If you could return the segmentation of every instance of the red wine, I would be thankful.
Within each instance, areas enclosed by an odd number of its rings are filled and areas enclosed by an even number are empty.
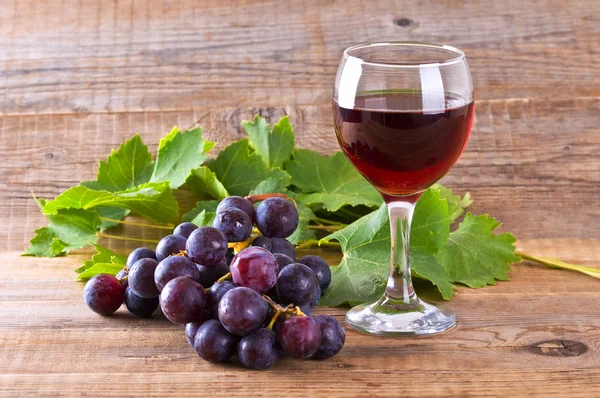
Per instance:
[[[446,98],[446,109],[432,112],[419,110],[422,106],[422,97],[418,94],[391,93],[356,97],[354,109],[341,108],[334,100],[333,107],[335,129],[340,147],[359,172],[380,192],[386,201],[393,201],[394,197],[412,195],[418,198],[418,194],[426,189],[446,174],[458,159],[465,147],[470,134],[473,116],[473,103],[453,107],[458,101],[454,98]]]

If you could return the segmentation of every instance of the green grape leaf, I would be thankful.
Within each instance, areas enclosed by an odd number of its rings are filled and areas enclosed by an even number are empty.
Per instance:
[[[512,234],[504,233],[497,235],[492,232],[502,224],[487,215],[474,216],[468,212],[457,230],[451,233],[443,250],[436,254],[436,258],[446,269],[450,278],[454,282],[459,282],[473,288],[480,288],[489,284],[495,285],[497,280],[509,280],[508,273],[510,269],[509,264],[519,261],[520,257],[514,254],[516,240]]]
[[[195,208],[189,211],[183,215],[182,219],[187,222],[191,222],[204,210],[206,214],[205,218],[206,217],[211,214],[213,219],[216,214],[216,209],[220,201],[214,200],[204,200],[202,201],[198,201]],[[212,224],[212,218],[211,221]]]
[[[193,170],[186,181],[186,184],[192,192],[193,192],[198,196],[202,197],[207,195],[220,200],[229,196],[228,192],[217,178],[214,172],[204,165],[198,168]]]
[[[340,151],[327,157],[310,150],[298,149],[293,153],[293,160],[286,163],[286,170],[292,177],[291,183],[303,192],[298,198],[308,205],[322,204],[325,209],[333,213],[345,205],[364,205],[372,207],[378,206],[383,202],[380,195],[354,168]]]
[[[343,254],[340,264],[331,268],[332,274],[331,284],[319,301],[319,305],[330,306],[338,306],[348,302],[353,303],[373,301],[380,297],[386,285],[389,272],[390,244],[390,235],[387,208],[383,204],[379,209],[359,219],[346,227],[323,238],[320,242],[328,242],[333,239],[340,242]]]
[[[30,246],[23,255],[28,256],[55,257],[64,254],[64,250],[66,246],[65,243],[56,238],[56,234],[48,227],[43,227],[35,230],[35,236],[30,241]]]
[[[80,248],[98,242],[97,230],[101,222],[96,213],[80,209],[60,209],[54,214],[50,214],[46,215],[49,222],[49,226],[36,230],[36,235],[30,241],[31,246],[27,250],[25,255],[53,257],[67,253],[72,250]]]
[[[269,126],[264,118],[256,115],[253,121],[243,121],[242,125],[249,137],[249,144],[262,158],[269,168],[283,167],[284,162],[289,159],[294,148],[294,132],[287,116],[282,117],[277,124],[274,125],[271,132]]]
[[[190,221],[194,224],[199,227],[208,226],[212,226],[214,220],[216,216],[216,212],[212,212],[204,210],[202,210],[199,214]]]
[[[158,223],[165,223],[178,218],[178,205],[167,182],[161,183],[147,183],[128,190],[116,192],[100,191],[92,190],[83,186],[77,186],[69,189],[58,196],[53,200],[46,203],[43,210],[44,214],[49,215],[55,214],[62,209],[81,209],[88,210],[100,206],[118,207],[130,210],[136,214]]]
[[[97,263],[85,270],[76,276],[75,280],[86,280],[91,278],[96,275],[101,274],[109,274],[114,276],[123,269],[123,265],[118,263]]]
[[[271,174],[272,176],[258,184],[256,188],[249,195],[256,195],[270,193],[282,193],[295,200],[299,216],[299,223],[297,229],[291,236],[287,238],[291,243],[298,244],[307,240],[316,239],[316,235],[314,231],[308,227],[310,221],[316,218],[312,210],[298,198],[297,194],[286,189],[290,182],[290,176],[284,170],[275,169]]]
[[[153,171],[154,164],[150,153],[147,147],[142,141],[140,136],[137,134],[120,146],[118,150],[112,150],[106,161],[100,161],[96,181],[85,181],[80,184],[92,189],[113,192],[125,190],[132,188],[149,181]]]
[[[250,192],[250,195],[255,195],[271,193],[285,193],[286,189],[290,183],[291,177],[288,173],[283,170],[279,169],[274,169],[270,174],[269,178],[262,181]]]
[[[160,141],[155,167],[151,177],[150,182],[160,182],[169,181],[171,189],[175,189],[183,185],[193,169],[199,167],[208,157],[207,153],[215,144],[214,142],[203,140],[201,128],[180,132],[178,128],[174,127],[171,132]]]
[[[247,138],[233,143],[220,152],[216,159],[209,162],[208,166],[216,175],[219,180],[230,195],[244,196],[258,185],[257,184],[270,176],[269,170],[262,157],[255,152],[251,153]]]
[[[434,184],[432,188],[440,191],[441,197],[446,199],[448,204],[448,210],[450,221],[453,222],[465,212],[466,208],[472,204],[472,201],[468,192],[462,197],[458,195],[453,194],[452,190],[440,184]]]
[[[75,270],[76,273],[81,273],[97,264],[102,263],[114,263],[120,265],[122,270],[126,263],[126,258],[98,244],[93,244],[96,252],[91,259],[83,261],[82,266]]]

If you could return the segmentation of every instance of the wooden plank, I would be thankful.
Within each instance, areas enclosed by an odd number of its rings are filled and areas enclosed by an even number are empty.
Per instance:
[[[478,396],[511,394],[542,396],[558,391],[593,396],[600,391],[597,351],[600,343],[600,307],[586,304],[600,300],[597,280],[584,275],[549,269],[526,263],[512,266],[511,280],[486,289],[461,288],[459,294],[446,305],[458,314],[459,327],[449,333],[425,339],[386,339],[366,337],[349,329],[346,346],[337,357],[324,361],[281,360],[272,370],[261,372],[243,371],[238,363],[215,365],[200,360],[185,342],[182,329],[160,317],[148,320],[135,319],[122,308],[111,318],[100,317],[87,309],[81,298],[82,285],[71,281],[73,269],[84,256],[51,259],[21,258],[15,252],[1,254],[0,259],[6,266],[0,269],[0,353],[0,382],[4,394],[74,395],[91,394],[146,396],[170,394],[185,396],[204,391],[238,397],[251,391],[259,396],[271,396],[284,390],[288,396],[319,396],[325,394],[340,396],[395,396],[402,385],[402,396],[420,396],[426,391],[428,396]],[[520,245],[535,255],[546,254],[551,246],[558,256],[581,256],[581,263],[592,266],[600,263],[600,239],[570,240],[524,240]],[[344,309],[319,308],[316,312],[331,314],[342,320]],[[432,296],[421,286],[417,286],[423,296]],[[297,384],[298,379],[311,382]]]
[[[543,0],[534,2],[482,0],[474,4],[451,0],[441,9],[438,1],[380,0],[376,2],[311,0],[304,2],[259,1],[251,0],[226,3],[215,1],[191,2],[92,1],[78,2],[25,0],[5,5],[0,13],[0,75],[3,79],[0,114],[59,113],[63,112],[162,111],[195,107],[309,105],[329,103],[333,81],[342,50],[352,44],[380,40],[409,40],[441,42],[461,47],[467,52],[479,99],[517,98],[571,98],[575,96],[600,96],[600,55],[594,47],[600,39],[596,0],[572,1]]]
[[[470,191],[474,200],[473,213],[490,213],[504,222],[504,230],[513,232],[520,238],[587,238],[600,237],[600,224],[588,222],[600,215],[600,157],[600,100],[583,98],[574,100],[535,100],[477,101],[475,127],[468,147],[456,167],[441,181],[458,192]],[[51,198],[82,180],[94,178],[97,162],[135,132],[140,132],[150,149],[154,152],[160,138],[175,124],[186,127],[197,122],[205,128],[205,137],[218,142],[214,153],[245,134],[240,127],[240,121],[249,119],[257,112],[273,122],[288,113],[295,128],[297,145],[326,153],[339,150],[333,131],[329,105],[268,108],[213,108],[166,112],[133,112],[129,113],[4,116],[0,122],[0,156],[4,160],[0,167],[0,221],[9,227],[0,230],[0,249],[13,250],[25,247],[34,230],[45,223],[31,197],[31,190],[39,197]],[[160,236],[144,230],[144,237]],[[140,230],[128,229],[134,236]],[[14,136],[15,131],[24,132]]]

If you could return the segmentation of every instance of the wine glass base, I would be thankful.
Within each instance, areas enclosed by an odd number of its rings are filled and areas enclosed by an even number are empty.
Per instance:
[[[373,335],[381,335],[398,337],[428,335],[441,333],[449,330],[456,325],[456,317],[450,310],[424,302],[417,298],[415,302],[411,304],[400,303],[385,297],[374,303],[358,305],[346,313],[346,320],[349,325],[361,332]]]

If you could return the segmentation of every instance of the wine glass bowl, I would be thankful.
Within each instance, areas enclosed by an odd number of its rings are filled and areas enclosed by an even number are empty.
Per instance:
[[[390,275],[385,294],[377,302],[356,307],[347,313],[347,322],[356,329],[373,334],[398,335],[421,335],[441,332],[455,326],[455,316],[449,311],[421,301],[414,292],[410,272],[409,249],[410,224],[415,205],[421,193],[445,175],[462,154],[470,134],[474,114],[472,81],[464,53],[455,47],[413,42],[388,42],[356,45],[345,50],[336,77],[333,99],[334,126],[340,147],[352,164],[381,194],[387,204],[390,218],[392,244]]]

